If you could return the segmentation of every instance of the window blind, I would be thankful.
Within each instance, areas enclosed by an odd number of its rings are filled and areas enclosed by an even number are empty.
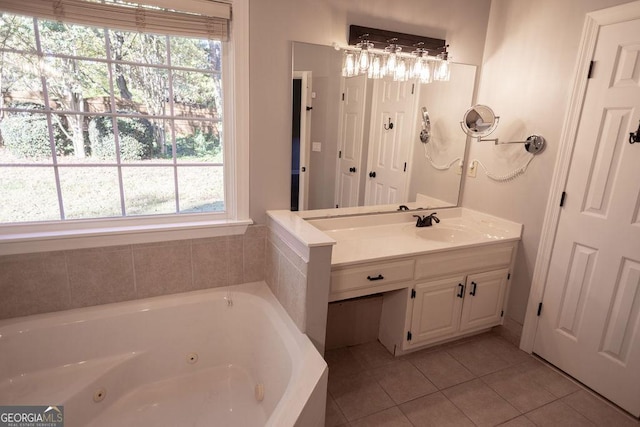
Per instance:
[[[98,27],[106,27],[124,30],[160,34],[202,38],[224,41],[228,41],[229,22],[231,15],[231,8],[230,4],[208,0],[194,0],[190,2],[175,0],[145,0],[128,2],[76,0],[1,0],[0,11],[58,21]]]

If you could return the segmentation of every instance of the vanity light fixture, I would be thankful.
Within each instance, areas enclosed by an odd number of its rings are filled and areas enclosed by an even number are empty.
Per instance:
[[[448,81],[450,77],[448,47],[445,40],[388,31],[351,25],[349,36],[349,47],[345,48],[345,55],[343,61],[342,76],[351,77],[361,74],[367,74],[368,78],[377,79],[390,75],[394,81],[406,81],[410,79],[418,79],[422,83],[429,83],[434,80]],[[430,56],[430,52],[434,52],[434,56]],[[402,52],[405,47],[407,53]],[[339,49],[336,43],[334,48]]]

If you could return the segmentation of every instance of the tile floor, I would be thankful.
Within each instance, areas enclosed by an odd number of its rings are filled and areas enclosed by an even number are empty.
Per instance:
[[[395,358],[378,342],[326,351],[326,358],[329,369],[326,427],[403,426],[550,426],[640,426],[638,421],[603,400],[538,359],[525,353],[498,336],[488,333],[465,340],[444,345]]]

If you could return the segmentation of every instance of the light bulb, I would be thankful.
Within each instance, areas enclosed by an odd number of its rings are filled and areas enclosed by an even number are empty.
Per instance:
[[[342,73],[343,78],[344,77],[351,77],[355,75],[356,74],[355,69],[355,61],[354,54],[350,52],[345,52],[343,64]]]
[[[398,58],[396,66],[394,72],[393,80],[396,81],[406,81],[408,78],[408,74],[407,72],[405,60],[402,58]]]
[[[398,54],[402,48],[397,46],[393,44],[385,48],[385,52],[388,52],[388,54],[384,68],[384,75],[394,76],[398,61]]]
[[[426,59],[422,67],[418,76],[420,80],[420,82],[425,84],[433,82],[432,62]]]
[[[383,73],[382,72],[382,63],[381,58],[377,55],[373,55],[373,59],[371,60],[371,64],[369,68],[369,77],[374,79],[378,79],[382,77]]]
[[[434,80],[441,81],[450,81],[450,70],[448,58],[448,54],[446,52],[437,56],[441,59],[437,62],[436,67],[434,74]]]
[[[367,47],[365,43],[363,46],[358,59],[358,63],[360,70],[364,71],[368,70],[370,63],[370,55],[368,49],[368,45]]]
[[[397,66],[397,56],[395,51],[392,51],[389,55],[386,66],[386,73],[389,75],[394,74]]]
[[[411,70],[411,78],[416,78],[421,76],[423,67],[423,61],[421,57],[416,57],[414,60],[412,69]]]

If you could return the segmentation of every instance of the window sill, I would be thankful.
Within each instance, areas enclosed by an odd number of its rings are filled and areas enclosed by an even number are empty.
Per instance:
[[[102,221],[98,224],[84,225],[73,224],[69,227],[64,225],[57,230],[50,228],[44,229],[37,225],[32,227],[26,226],[0,227],[0,255],[4,255],[78,249],[98,247],[147,243],[235,235],[244,234],[248,226],[252,224],[252,220],[228,220],[181,221],[147,224],[132,224],[128,222],[121,223],[117,221]]]

